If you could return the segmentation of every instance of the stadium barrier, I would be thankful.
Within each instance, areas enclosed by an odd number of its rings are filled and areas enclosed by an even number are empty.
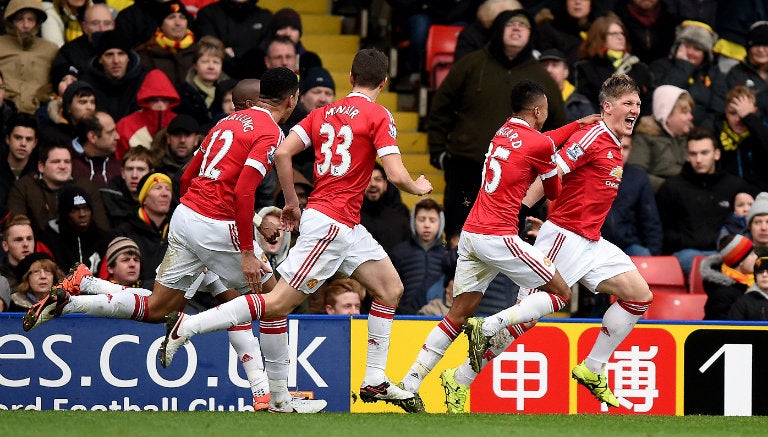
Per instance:
[[[518,340],[482,371],[471,388],[467,412],[520,414],[585,413],[677,415],[768,415],[768,323],[680,322],[641,321],[613,355],[608,366],[608,382],[622,405],[609,411],[570,378],[570,369],[588,354],[600,328],[597,320],[571,319],[547,319]],[[26,334],[21,328],[21,313],[0,313],[0,409],[83,410],[172,410],[252,411],[250,391],[242,369],[224,331],[197,336],[178,353],[171,368],[162,369],[156,355],[164,334],[164,326],[67,314]],[[383,403],[363,404],[356,394],[364,373],[367,338],[367,321],[365,317],[294,315],[288,317],[291,358],[288,387],[301,395],[328,400],[327,412],[399,412],[397,408]],[[395,317],[387,373],[396,383],[403,377],[438,318]],[[420,392],[429,412],[445,412],[443,391],[438,380],[442,370],[461,364],[466,357],[467,339],[462,334],[423,384]]]

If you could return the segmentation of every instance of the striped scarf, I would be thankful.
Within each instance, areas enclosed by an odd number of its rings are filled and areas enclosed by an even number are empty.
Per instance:
[[[162,240],[166,240],[168,231],[169,224],[169,220],[165,219],[163,223],[161,223],[160,227],[155,226],[146,212],[142,206],[138,210],[138,217],[154,230],[157,230]]]
[[[723,128],[720,134],[720,141],[724,151],[734,151],[738,150],[739,146],[744,140],[750,136],[750,132],[748,130],[741,133],[737,133],[731,129],[730,125],[725,121],[723,121]]]
[[[160,47],[164,49],[175,53],[180,50],[185,49],[191,46],[194,42],[194,35],[192,31],[188,29],[185,36],[179,41],[168,38],[158,27],[158,29],[155,34],[155,40]]]

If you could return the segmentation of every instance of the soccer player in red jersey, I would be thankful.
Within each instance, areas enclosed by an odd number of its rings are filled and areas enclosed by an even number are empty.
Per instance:
[[[555,265],[569,287],[579,281],[593,292],[615,295],[616,300],[605,313],[601,330],[589,355],[572,370],[572,377],[580,384],[588,388],[597,399],[617,408],[620,403],[608,386],[605,368],[612,354],[649,307],[653,297],[649,287],[629,257],[617,247],[600,237],[600,229],[615,198],[622,175],[621,138],[631,134],[640,111],[640,100],[637,84],[626,74],[615,74],[604,82],[600,92],[601,120],[584,127],[571,136],[555,157],[562,180],[562,189],[557,199],[550,205],[548,219],[540,229],[534,246],[544,252]],[[481,368],[534,324],[526,324],[518,305],[484,319],[476,318],[468,320],[466,331],[470,340],[470,348],[483,356],[477,364],[469,360],[457,369],[449,369],[450,381],[443,381],[444,387],[452,387],[454,392],[465,391]],[[523,200],[524,205],[532,205],[542,196],[541,187],[534,184]],[[518,299],[523,302],[540,294],[529,288],[521,287]],[[488,339],[494,335],[500,335],[489,343]]]
[[[518,235],[518,215],[522,199],[537,176],[541,180],[548,199],[553,200],[558,196],[561,186],[556,165],[553,159],[557,145],[562,145],[568,137],[581,127],[599,119],[598,115],[590,116],[544,134],[539,132],[548,116],[548,103],[543,86],[530,80],[523,80],[511,88],[512,115],[497,131],[491,142],[485,159],[482,186],[459,236],[458,257],[454,286],[454,300],[449,312],[429,334],[415,361],[402,381],[404,388],[419,398],[418,391],[423,380],[442,357],[447,349],[460,333],[467,319],[473,315],[489,284],[500,272],[521,285],[546,291],[521,303],[520,317],[530,321],[562,308],[570,298],[570,289],[547,257],[539,250],[522,240]],[[412,402],[406,412],[420,412],[424,410],[420,402]]]
[[[179,314],[176,326],[170,327],[164,344],[165,360],[168,364],[176,351],[193,335],[227,328],[233,324],[268,317],[284,317],[338,271],[357,280],[375,296],[368,318],[368,349],[366,370],[360,391],[361,400],[368,402],[380,400],[396,404],[412,399],[414,395],[391,383],[385,372],[392,322],[398,300],[403,291],[403,286],[390,260],[383,249],[359,223],[362,200],[378,155],[390,181],[400,189],[415,195],[425,195],[432,191],[432,185],[423,175],[414,181],[403,164],[396,140],[396,129],[392,114],[374,102],[387,82],[388,60],[384,54],[374,49],[365,49],[358,52],[353,61],[350,76],[353,92],[339,101],[314,110],[302,121],[294,127],[276,152],[276,166],[287,201],[282,216],[286,230],[293,230],[301,216],[299,239],[278,268],[282,278],[269,294],[248,294],[209,310],[192,316]],[[291,157],[309,147],[313,147],[315,154],[314,188],[304,212],[299,209],[297,196],[294,189]],[[247,265],[244,257],[243,268],[247,279],[255,281],[258,270],[257,264]]]
[[[259,102],[253,107],[232,113],[217,124],[205,139],[181,178],[181,205],[175,210],[170,223],[167,250],[159,267],[152,294],[148,296],[129,292],[95,295],[77,295],[88,275],[77,271],[51,292],[50,296],[31,309],[24,318],[24,329],[29,330],[61,314],[79,313],[156,323],[165,321],[167,313],[181,311],[200,286],[211,292],[219,302],[226,302],[245,292],[260,292],[262,279],[268,291],[276,282],[260,249],[254,243],[254,198],[257,186],[273,165],[273,152],[285,137],[277,123],[285,120],[291,113],[298,99],[298,83],[295,73],[286,68],[276,68],[266,72],[262,78]],[[260,328],[270,377],[269,386],[272,393],[268,409],[279,412],[314,412],[325,407],[325,401],[307,402],[292,399],[286,387],[288,370],[287,320],[284,316],[262,321]],[[252,334],[250,323],[228,326],[231,341],[245,367],[256,365],[262,353]],[[276,238],[279,229],[265,222],[257,225],[260,233],[269,238]],[[250,270],[244,274],[246,264]]]

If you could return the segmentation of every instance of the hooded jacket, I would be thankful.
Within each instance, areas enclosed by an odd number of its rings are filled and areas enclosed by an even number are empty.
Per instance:
[[[666,131],[662,129],[658,122],[650,117],[641,117],[633,136],[632,151],[626,163],[637,166],[648,174],[654,192],[657,192],[666,179],[679,174],[686,159],[687,140],[685,136],[671,137]]]
[[[136,96],[136,102],[141,109],[124,117],[117,122],[116,128],[119,136],[114,156],[120,160],[130,147],[142,146],[150,150],[154,135],[161,129],[166,127],[177,116],[171,109],[178,106],[180,102],[180,98],[167,75],[158,69],[152,69],[145,77]],[[168,99],[168,108],[160,113],[151,109],[152,99],[157,97]]]
[[[524,15],[531,24],[531,33],[535,34],[535,22],[525,10],[503,11],[493,23],[490,42],[481,50],[470,53],[455,63],[435,94],[427,123],[429,150],[432,156],[447,152],[452,156],[469,159],[478,164],[482,163],[490,140],[512,111],[510,99],[511,88],[521,80],[528,79],[537,81],[544,87],[549,105],[549,116],[543,130],[559,127],[566,121],[562,96],[558,87],[540,63],[533,57],[531,40],[512,60],[504,54],[503,35],[506,22],[513,16]]]
[[[128,54],[129,60],[125,76],[119,79],[114,79],[107,77],[97,57],[92,58],[89,65],[82,79],[93,86],[97,104],[97,108],[109,113],[116,122],[125,116],[139,109],[136,101],[137,95],[145,74],[140,63],[138,54],[131,49]]]
[[[39,1],[33,0],[17,0],[10,3],[6,9],[4,15],[7,34],[0,36],[0,69],[3,73],[6,89],[5,98],[12,101],[17,105],[19,112],[33,114],[42,103],[47,101],[52,89],[49,76],[51,65],[59,48],[55,44],[34,35],[27,46],[22,46],[15,27],[9,18],[23,9],[31,9],[38,15],[38,22],[31,32],[37,34],[41,23],[47,17]]]
[[[757,284],[753,284],[744,295],[738,298],[731,308],[728,314],[728,319],[733,320],[764,321],[768,321],[768,293],[760,289]]]
[[[415,214],[416,208],[412,209],[410,219],[411,234],[409,239],[395,246],[392,250],[391,260],[404,285],[404,291],[397,308],[397,314],[406,314],[415,315],[427,302],[427,290],[437,281],[443,282],[442,260],[446,250],[443,240],[443,234],[445,219],[443,212],[439,213],[440,223],[435,237],[428,245],[424,245],[420,242],[416,232],[415,221]]]

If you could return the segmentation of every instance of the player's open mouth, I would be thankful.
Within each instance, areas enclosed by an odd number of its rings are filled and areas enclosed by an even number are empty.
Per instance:
[[[634,124],[636,120],[636,117],[628,117],[624,119],[626,123],[629,128],[633,127]]]

